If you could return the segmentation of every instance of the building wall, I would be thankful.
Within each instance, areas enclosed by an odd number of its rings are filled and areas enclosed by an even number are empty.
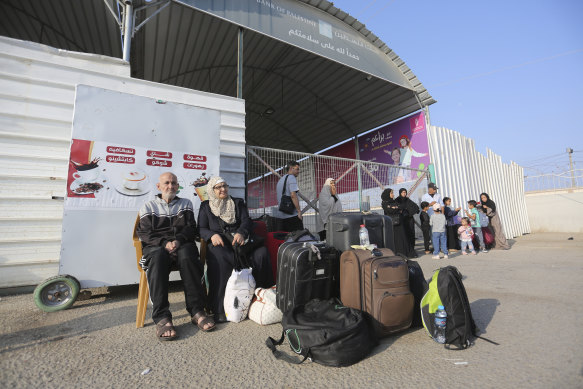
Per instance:
[[[480,201],[479,197],[481,193],[486,192],[495,203],[507,238],[511,238],[531,232],[525,198],[523,169],[514,162],[507,164],[503,163],[500,157],[488,149],[486,157],[475,149],[474,140],[463,136],[458,132],[441,127],[429,126],[428,136],[431,161],[435,167],[435,181],[442,197],[452,197],[452,206],[467,209],[467,201],[472,200]]]
[[[36,284],[47,278],[58,274],[63,208],[76,85],[82,84],[217,110],[221,113],[220,143],[221,173],[232,187],[231,194],[244,198],[245,178],[245,105],[243,100],[130,78],[130,65],[120,59],[88,54],[69,52],[34,43],[0,37],[0,288]]]
[[[540,232],[583,233],[583,188],[576,189],[526,193],[526,201],[531,229],[533,233]]]

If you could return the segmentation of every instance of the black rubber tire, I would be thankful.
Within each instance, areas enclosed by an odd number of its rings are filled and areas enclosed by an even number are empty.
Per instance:
[[[76,278],[68,275],[61,275],[47,279],[37,286],[34,291],[34,301],[38,308],[45,312],[54,312],[69,308],[75,301],[79,293],[80,285]]]

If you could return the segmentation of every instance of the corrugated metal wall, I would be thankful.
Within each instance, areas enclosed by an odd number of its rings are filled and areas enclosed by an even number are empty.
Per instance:
[[[463,136],[458,132],[441,127],[429,126],[428,136],[431,161],[435,165],[436,182],[442,197],[452,197],[452,206],[467,209],[467,201],[472,200],[480,201],[480,194],[486,192],[495,203],[507,238],[511,238],[530,232],[529,222],[525,198],[523,168],[513,162],[509,164],[503,163],[500,157],[488,149],[486,157],[475,149],[474,140]]]
[[[218,110],[221,114],[220,146],[221,158],[221,173],[233,187],[232,194],[244,198],[245,178],[245,105],[243,100],[130,78],[130,67],[120,59],[96,55],[67,52],[39,44],[0,37],[0,287],[32,285],[58,273],[63,207],[76,84],[82,84]]]

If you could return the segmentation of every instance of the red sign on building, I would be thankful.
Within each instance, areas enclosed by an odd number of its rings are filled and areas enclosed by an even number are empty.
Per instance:
[[[135,155],[135,149],[131,148],[116,146],[107,146],[106,151],[109,153],[118,154],[131,155]]]
[[[147,152],[147,156],[149,157],[158,158],[168,158],[168,159],[172,158],[172,154],[171,152],[157,151],[152,150],[148,150]]]
[[[172,161],[168,160],[167,160],[147,159],[146,162],[147,165],[151,166],[170,167],[172,166]]]
[[[187,169],[204,170],[206,170],[206,164],[198,163],[184,162],[183,167]]]
[[[185,154],[184,155],[184,160],[198,162],[206,162],[207,158],[206,156],[197,155]]]
[[[107,162],[112,163],[135,164],[135,158],[133,157],[117,155],[107,155],[106,160]]]

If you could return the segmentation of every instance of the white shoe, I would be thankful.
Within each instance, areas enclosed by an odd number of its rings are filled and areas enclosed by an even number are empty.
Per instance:
[[[432,256],[432,259],[440,259],[440,256],[438,255],[434,255],[436,256]]]
[[[448,255],[443,255],[445,256],[442,258],[447,259],[449,258]]]

